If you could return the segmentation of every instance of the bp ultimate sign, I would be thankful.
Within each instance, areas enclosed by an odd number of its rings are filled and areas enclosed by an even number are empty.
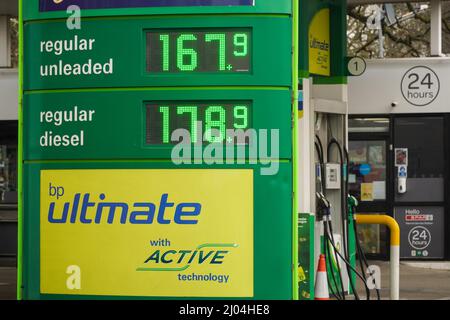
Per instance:
[[[253,189],[253,175],[252,170],[41,170],[41,211],[40,220],[41,242],[40,248],[41,260],[40,264],[41,292],[91,295],[174,296],[186,296],[249,297],[253,295],[253,195],[247,191]],[[220,194],[234,201],[222,202],[217,192],[210,192],[210,179],[221,181]],[[178,181],[189,181],[189,189]],[[60,271],[66,269],[66,273]]]
[[[20,209],[19,298],[30,299],[117,298],[210,298],[295,299],[297,292],[295,233],[292,124],[294,105],[293,68],[294,9],[291,1],[140,1],[30,1],[21,3],[21,21],[23,56],[21,120],[22,130],[20,169],[22,173],[22,196]],[[250,157],[253,147],[262,145],[248,140],[239,145],[246,153],[234,152],[232,158],[211,161],[212,152],[235,151],[230,130],[253,130],[259,139],[259,132],[277,132],[281,144],[269,144],[266,155],[277,154],[275,172],[263,174],[266,163]],[[189,135],[188,152],[191,162],[174,162],[173,151],[179,144],[173,137],[180,128]],[[70,30],[66,28],[67,6],[76,4],[83,9],[81,29]]]

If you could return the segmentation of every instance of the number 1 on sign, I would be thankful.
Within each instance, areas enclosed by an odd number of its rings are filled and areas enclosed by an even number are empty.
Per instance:
[[[159,108],[159,112],[162,113],[163,131],[163,143],[167,144],[168,142],[169,144],[169,126],[170,120],[169,107],[167,106],[162,106]]]
[[[169,60],[170,56],[169,55],[170,51],[169,44],[169,35],[160,35],[160,40],[163,44],[163,49],[162,47],[163,55],[163,71],[169,71]]]

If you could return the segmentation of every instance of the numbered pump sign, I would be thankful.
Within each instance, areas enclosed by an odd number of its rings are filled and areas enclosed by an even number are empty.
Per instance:
[[[348,72],[350,76],[360,76],[364,74],[367,68],[367,66],[366,62],[363,58],[359,57],[350,57],[352,58],[348,58],[347,69],[348,67]]]
[[[422,107],[431,104],[438,97],[440,90],[440,81],[438,75],[431,68],[423,66],[418,66],[413,68],[412,68],[406,72],[402,79],[401,88],[404,99],[414,106]]]

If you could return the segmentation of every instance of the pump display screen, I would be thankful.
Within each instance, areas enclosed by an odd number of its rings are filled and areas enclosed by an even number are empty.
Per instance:
[[[251,71],[252,57],[252,33],[250,28],[243,29],[211,29],[203,30],[199,29],[187,30],[166,30],[150,31],[146,33],[147,42],[146,46],[147,54],[147,71],[151,73],[247,73]]]
[[[236,138],[227,135],[227,130],[246,130],[252,128],[252,106],[250,102],[244,102],[240,101],[234,102],[220,102],[216,101],[210,102],[189,102],[180,101],[176,102],[150,102],[146,104],[146,144],[151,145],[177,144],[179,141],[171,141],[171,137],[173,132],[178,129],[186,129],[190,134],[191,143],[220,143],[227,144],[236,143]]]

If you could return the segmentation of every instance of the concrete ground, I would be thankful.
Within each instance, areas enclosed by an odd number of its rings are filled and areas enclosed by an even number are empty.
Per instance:
[[[428,263],[413,264],[402,262],[400,268],[400,298],[406,300],[450,300],[450,271],[449,264],[435,263]],[[10,259],[0,258],[0,300],[16,299],[16,274],[15,259]],[[389,299],[389,263],[384,261],[369,261],[370,264],[379,266],[381,269],[381,296],[383,300]],[[361,297],[365,297],[365,291],[358,280],[358,291]],[[372,298],[376,297],[374,291]]]
[[[400,269],[400,300],[450,300],[450,270],[448,263],[417,263],[401,262]],[[384,300],[389,299],[389,262],[383,261],[369,261],[369,264],[379,266],[381,270],[381,298]],[[360,296],[365,297],[365,290],[360,281],[357,286]],[[376,292],[372,291],[371,297],[376,299]]]

